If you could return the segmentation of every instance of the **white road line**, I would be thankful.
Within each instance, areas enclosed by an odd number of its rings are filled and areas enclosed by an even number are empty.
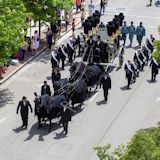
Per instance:
[[[8,118],[5,117],[1,119],[0,122],[1,123],[2,123]]]
[[[158,97],[156,101],[159,102],[160,101],[160,97]]]
[[[89,102],[92,102],[96,97],[99,93],[98,91],[97,93],[93,95],[91,99],[90,98]]]

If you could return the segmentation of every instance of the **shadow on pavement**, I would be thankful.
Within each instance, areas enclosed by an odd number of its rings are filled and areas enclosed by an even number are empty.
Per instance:
[[[55,133],[55,137],[52,139],[58,140],[64,138],[66,138],[68,136],[66,135],[62,132],[59,133]]]
[[[3,89],[1,90],[0,91],[0,108],[1,108],[7,105],[8,104],[13,104],[14,93],[12,91],[11,93],[9,89]]]
[[[19,128],[11,129],[16,133],[18,133],[22,131],[27,130],[21,127],[17,127]]]
[[[49,131],[49,125],[41,124],[43,125],[41,129],[38,129],[38,123],[35,123],[31,128],[29,132],[27,133],[29,134],[28,137],[23,141],[28,141],[32,139],[34,136],[38,135],[39,136],[38,140],[40,141],[44,141],[44,136],[47,136],[49,134],[48,129]],[[62,127],[60,125],[56,123],[52,123],[52,125],[51,132],[50,133],[58,129]]]
[[[154,83],[158,82],[156,80],[154,81],[150,80],[146,80],[149,84]]]
[[[123,91],[130,90],[131,88],[126,87],[128,86],[124,86],[119,88]]]
[[[98,102],[95,103],[98,105],[102,105],[107,104],[107,101],[106,100],[102,100]]]

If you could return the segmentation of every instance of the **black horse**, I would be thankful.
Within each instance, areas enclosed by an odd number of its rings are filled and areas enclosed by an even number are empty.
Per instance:
[[[61,105],[61,102],[66,101],[66,98],[61,95],[53,96],[49,97],[48,95],[41,96],[37,96],[36,92],[35,95],[36,97],[34,103],[35,101],[35,115],[37,115],[38,119],[38,128],[41,128],[42,127],[41,123],[42,119],[48,118],[46,119],[49,120],[49,132],[51,131],[52,119],[56,118],[60,116],[63,109]]]
[[[81,79],[79,80],[77,80],[71,84],[68,88],[67,93],[71,101],[72,107],[74,107],[74,105],[79,103],[80,104],[80,108],[81,107],[87,96],[88,90],[87,84],[86,84],[85,80]]]
[[[89,64],[88,65],[85,73],[85,77],[87,84],[87,86],[90,87],[90,92],[91,90],[91,88],[94,87],[96,84],[96,90],[99,84],[101,75],[103,74],[104,70],[103,66],[99,65],[101,64],[95,64],[91,63]]]
[[[49,104],[46,109],[48,114],[49,126],[49,132],[51,131],[52,121],[52,119],[60,117],[63,110],[62,102],[67,102],[68,100],[65,95],[57,95],[55,96],[51,96],[49,100]]]

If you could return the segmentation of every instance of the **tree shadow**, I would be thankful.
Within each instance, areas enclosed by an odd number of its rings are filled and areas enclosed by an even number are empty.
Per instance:
[[[8,104],[13,104],[14,93],[12,91],[11,93],[9,89],[3,89],[1,90],[0,91],[0,108],[1,108],[7,105]]]
[[[48,135],[49,134],[48,129],[49,129],[49,125],[45,124],[44,123],[42,129],[38,129],[38,123],[35,123],[31,128],[28,133],[29,134],[28,137],[23,141],[28,141],[32,139],[34,136],[38,135],[39,136],[38,139],[40,141],[44,141],[44,137]],[[52,123],[52,126],[50,134],[52,132],[59,129],[60,128],[62,127],[57,123]]]
[[[124,86],[119,88],[123,91],[130,90],[131,88],[126,87],[128,86]]]
[[[98,105],[102,105],[107,104],[107,101],[106,100],[102,100],[95,103]]]

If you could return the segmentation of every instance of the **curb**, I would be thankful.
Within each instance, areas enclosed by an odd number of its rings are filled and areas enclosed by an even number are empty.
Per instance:
[[[44,48],[43,48],[36,54],[32,57],[30,57],[26,62],[25,61],[23,65],[19,66],[16,70],[12,72],[4,78],[5,79],[0,80],[0,85],[2,85],[4,83],[14,75],[25,66],[34,59],[47,49],[45,46]],[[67,31],[57,39],[58,41],[61,37],[62,39],[62,36],[63,36],[71,31],[72,28],[70,27]],[[78,23],[77,21],[76,26],[82,21],[78,20]]]

